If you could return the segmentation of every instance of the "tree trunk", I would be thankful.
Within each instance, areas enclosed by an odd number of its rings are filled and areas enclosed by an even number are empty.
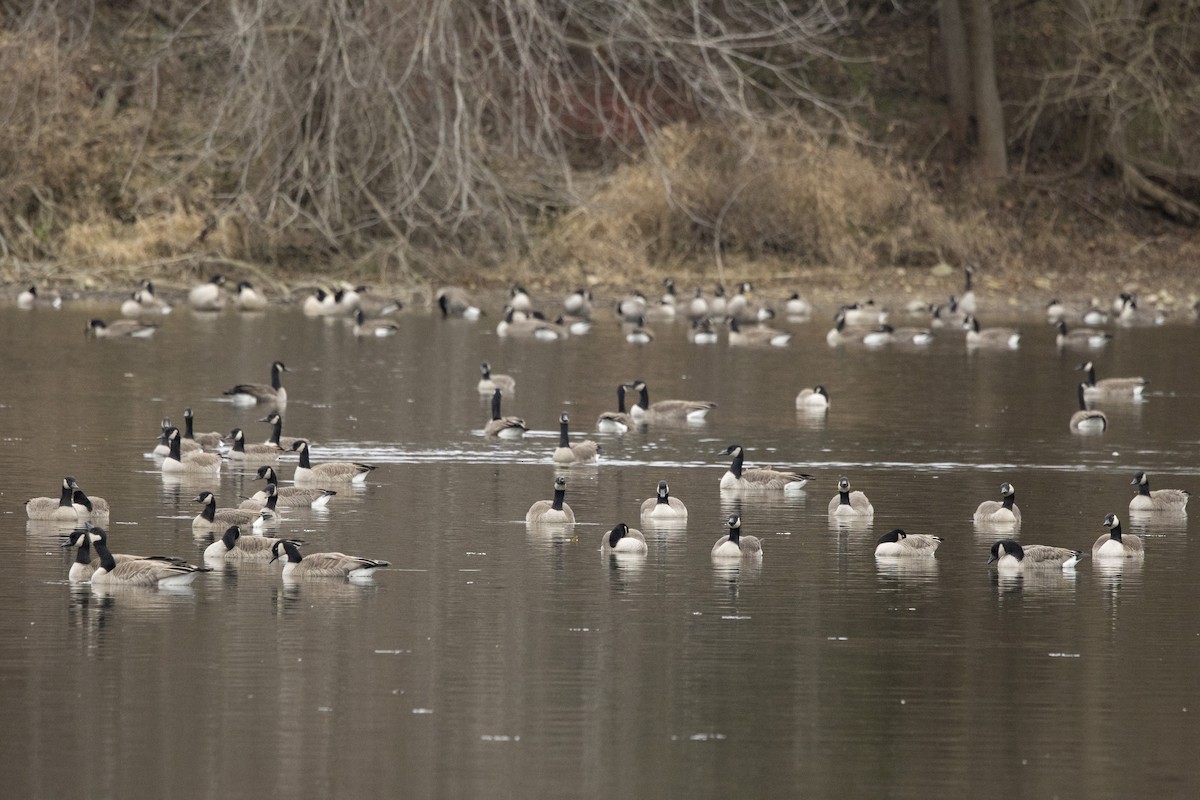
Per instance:
[[[980,149],[979,157],[981,170],[985,178],[998,179],[1007,176],[1007,156],[1003,113],[996,81],[993,24],[989,0],[968,0],[970,11],[973,64],[972,74]]]
[[[942,0],[939,4],[939,29],[941,45],[945,59],[944,63],[948,108],[948,132],[953,148],[953,158],[957,161],[965,156],[968,146],[969,117],[971,101],[970,70],[967,39],[959,0]]]

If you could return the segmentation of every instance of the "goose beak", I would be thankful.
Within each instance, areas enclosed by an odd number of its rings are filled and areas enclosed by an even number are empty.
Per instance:
[[[999,560],[997,556],[993,556],[985,563],[989,565]]]

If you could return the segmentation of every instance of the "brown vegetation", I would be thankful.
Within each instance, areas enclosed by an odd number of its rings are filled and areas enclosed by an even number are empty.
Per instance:
[[[976,191],[975,138],[948,116],[936,3],[708,3],[397,0],[244,0],[232,3],[45,1],[0,7],[0,266],[0,280],[85,273],[102,282],[165,265],[183,275],[208,273],[213,262],[270,265],[281,275],[333,270],[378,281],[464,280],[500,283],[515,275],[552,282],[620,282],[670,271],[703,280],[827,275],[854,282],[879,269],[921,270],[941,262],[981,261],[996,281],[1154,280],[1196,257],[1195,226],[1200,223],[1199,3],[1083,0],[994,5],[996,74],[1005,109],[1009,176],[996,193]]]

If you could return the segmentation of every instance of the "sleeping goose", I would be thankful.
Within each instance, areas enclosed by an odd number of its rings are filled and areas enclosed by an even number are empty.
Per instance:
[[[565,297],[563,303],[563,311],[566,316],[580,320],[590,320],[593,312],[593,296],[591,291],[581,287],[572,292]]]
[[[741,523],[740,514],[734,512],[727,520],[726,524],[729,529],[729,533],[719,538],[710,552],[710,557],[714,559],[761,559],[762,555],[761,543],[759,539],[753,536],[742,536],[741,531]]]
[[[73,493],[78,487],[75,478],[69,476],[62,478],[60,498],[44,497],[31,498],[25,501],[25,507],[28,519],[33,520],[49,520],[61,522],[76,522],[79,518],[79,514],[73,500]]]
[[[973,519],[976,524],[1011,525],[1021,525],[1021,511],[1015,504],[1015,489],[1009,482],[1001,483],[1000,492],[1002,497],[1000,501],[989,500],[981,502],[975,511]]]
[[[1075,348],[1099,348],[1105,346],[1112,337],[1110,333],[1094,328],[1077,328],[1069,330],[1065,321],[1060,320],[1057,324],[1056,344],[1060,348],[1070,347]]]
[[[1108,423],[1107,417],[1102,411],[1089,409],[1085,401],[1087,384],[1080,383],[1077,390],[1079,410],[1074,413],[1070,419],[1069,426],[1072,431],[1080,433],[1096,433],[1105,431]]]
[[[687,317],[693,323],[708,317],[709,311],[709,304],[704,296],[703,291],[700,287],[696,287],[693,298],[689,302],[687,308]]]
[[[469,320],[476,320],[482,315],[482,311],[473,302],[469,294],[464,288],[456,286],[447,286],[439,289],[435,296],[436,302],[442,314],[443,319],[451,317],[457,317]]]
[[[288,437],[282,436],[282,428],[283,420],[281,415],[277,411],[273,411],[258,421],[273,425],[271,434],[265,444],[272,445],[281,450],[286,451],[291,450],[296,441],[303,437]]]
[[[1097,380],[1093,361],[1087,361],[1077,366],[1076,370],[1082,370],[1086,372],[1086,382],[1085,397],[1089,399],[1104,400],[1141,400],[1147,382],[1145,378],[1139,377],[1114,377]]]
[[[278,485],[278,479],[274,468],[269,465],[261,465],[257,471],[257,475],[253,480],[265,480],[270,484],[276,484],[277,506],[292,508],[300,508],[309,507],[315,509],[324,508],[332,497],[336,495],[336,491],[321,488],[292,486],[288,487],[282,487]],[[268,496],[263,489],[252,495],[250,499],[266,501]]]
[[[732,346],[763,346],[786,347],[793,335],[764,325],[742,329],[737,317],[729,317],[729,329],[728,344]]]
[[[142,559],[129,560],[118,563],[115,557],[107,548],[106,533],[103,528],[93,528],[88,530],[88,535],[98,554],[100,563],[91,576],[91,583],[106,585],[178,587],[190,584],[198,574],[212,571],[208,568],[196,566],[176,560]]]
[[[605,533],[602,540],[601,550],[606,553],[629,554],[646,554],[648,549],[644,536],[639,530],[630,528],[624,523],[619,523],[610,531]]]
[[[770,491],[781,490],[787,493],[801,491],[812,478],[809,474],[763,468],[744,469],[744,451],[742,445],[734,444],[722,451],[720,455],[732,455],[733,459],[729,468],[720,480],[720,489],[725,490],[735,489],[744,490],[765,490]]]
[[[85,331],[95,338],[118,338],[122,337],[139,338],[149,338],[157,332],[158,326],[152,323],[144,323],[137,320],[129,319],[116,320],[107,324],[102,319],[91,319]]]
[[[181,438],[177,428],[172,427],[167,429],[166,433],[169,451],[160,468],[163,474],[203,474],[214,475],[219,473],[223,458],[218,454],[199,451],[181,453]]]
[[[246,443],[244,432],[239,428],[233,428],[230,433],[233,443],[232,449],[227,455],[230,459],[242,461],[249,460],[259,461],[264,460],[276,460],[282,451],[275,444]]]
[[[562,476],[557,476],[554,482],[555,489],[553,499],[536,501],[528,510],[525,519],[527,524],[539,523],[572,524],[576,521],[572,508],[564,502],[565,496],[566,478]]]
[[[56,310],[61,309],[62,299],[58,292],[50,291],[39,292],[36,285],[32,285],[18,294],[17,301],[18,308],[25,310],[36,308],[50,308]]]
[[[876,557],[894,557],[933,556],[942,540],[940,537],[922,534],[909,534],[898,527],[878,538],[875,553]]]
[[[685,503],[670,495],[668,483],[664,480],[660,480],[655,497],[650,498],[644,501],[641,506],[640,515],[643,522],[668,521],[682,521],[687,519],[688,513]]]
[[[192,525],[193,529],[214,527],[223,529],[231,525],[236,525],[244,527],[261,527],[266,516],[262,511],[255,511],[229,508],[217,509],[215,494],[210,491],[203,491],[192,501],[205,504],[202,512],[193,519]]]
[[[625,338],[628,343],[635,344],[649,344],[654,340],[655,336],[654,332],[651,328],[647,327],[643,316],[639,315],[631,323],[631,324],[625,332]]]
[[[601,432],[624,433],[634,426],[626,411],[625,405],[626,385],[622,384],[617,386],[618,408],[616,412],[602,412],[597,419],[596,429]]]
[[[785,314],[788,318],[804,318],[809,316],[812,311],[812,307],[810,303],[802,298],[798,292],[793,292],[785,302],[784,306]]]
[[[399,324],[390,320],[379,319],[367,320],[362,307],[355,307],[353,314],[355,322],[352,329],[354,336],[361,338],[376,337],[380,338],[395,335],[401,330]]]
[[[844,476],[839,479],[838,488],[839,493],[829,501],[828,511],[829,515],[843,517],[873,517],[873,507],[866,495],[860,491],[851,491],[849,480]]]
[[[1075,551],[1065,548],[1041,545],[1023,545],[1012,539],[996,541],[991,547],[991,556],[987,564],[995,563],[1000,571],[1016,571],[1029,568],[1050,568],[1067,570],[1073,569],[1086,554],[1080,551]]]
[[[690,342],[701,345],[717,343],[719,338],[711,318],[705,317],[697,320],[693,320],[687,335]]]
[[[302,303],[302,311],[307,316],[331,316],[336,312],[337,306],[335,298],[323,288],[317,287],[312,294],[306,297]]]
[[[709,411],[717,406],[716,402],[705,401],[665,400],[650,404],[647,386],[644,381],[638,380],[628,386],[639,394],[639,401],[628,410],[633,421],[650,423],[657,422],[684,422],[698,423],[704,421]]]
[[[502,393],[500,389],[496,389],[493,394],[491,404],[491,419],[484,425],[484,435],[507,439],[516,439],[523,438],[527,430],[527,425],[523,419],[515,416],[501,416],[501,403]]]
[[[818,385],[814,387],[802,389],[798,394],[796,398],[795,403],[797,409],[810,409],[815,410],[828,409],[830,405],[830,398],[828,393],[823,385]]]
[[[274,361],[271,366],[271,381],[270,385],[251,383],[237,385],[224,391],[225,396],[230,396],[234,405],[253,405],[258,403],[269,404],[279,407],[285,406],[287,401],[287,393],[281,382],[281,373],[289,370],[281,361]]]
[[[344,483],[365,484],[368,473],[375,469],[375,466],[356,462],[328,462],[315,465],[311,465],[309,443],[302,439],[294,443],[292,450],[299,453],[299,464],[295,470],[294,479],[295,483]]]
[[[568,413],[564,412],[560,414],[560,433],[558,447],[552,452],[552,459],[555,463],[564,464],[577,464],[594,463],[601,448],[599,444],[591,440],[586,440],[570,445],[568,432],[569,424]]]
[[[90,497],[77,485],[72,496],[72,501],[81,520],[89,520],[102,524],[107,522],[110,515],[110,509],[107,499],[100,497]]]
[[[1148,473],[1138,470],[1130,484],[1138,487],[1138,492],[1130,502],[1129,506],[1130,512],[1164,512],[1182,514],[1186,513],[1186,505],[1190,496],[1190,492],[1178,489],[1164,489],[1150,490]]]
[[[225,283],[225,277],[219,274],[214,276],[207,281],[190,289],[188,297],[189,305],[196,311],[220,311],[224,306],[224,300],[222,294],[222,287]]]
[[[1098,538],[1092,547],[1092,557],[1105,559],[1116,558],[1140,558],[1144,556],[1144,549],[1142,539],[1135,535],[1122,533],[1120,521],[1115,514],[1108,514],[1104,520],[1103,525],[1110,530]]]
[[[204,550],[204,560],[215,560],[268,559],[273,555],[273,548],[284,539],[274,537],[258,536],[242,536],[239,526],[233,525],[226,529],[223,535],[217,539]]]
[[[1002,348],[1015,349],[1019,347],[1020,334],[1016,329],[1000,327],[990,328],[981,328],[979,321],[974,315],[969,314],[964,318],[963,327],[966,332],[965,342],[969,348]]]
[[[268,307],[268,301],[265,295],[255,289],[248,280],[240,280],[236,286],[235,302],[240,311],[262,311]]]
[[[480,366],[481,378],[477,385],[477,393],[490,397],[497,389],[505,395],[511,395],[515,390],[515,380],[507,374],[492,374],[489,363],[485,361]]]
[[[374,570],[391,565],[389,561],[352,556],[338,552],[314,553],[307,556],[302,555],[294,541],[285,539],[277,542],[272,546],[271,563],[281,558],[286,558],[282,573],[283,579],[293,579],[315,577],[370,578]]]

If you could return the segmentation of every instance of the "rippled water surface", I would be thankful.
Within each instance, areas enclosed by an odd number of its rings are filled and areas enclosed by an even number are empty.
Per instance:
[[[689,345],[682,324],[660,326],[653,345],[627,345],[613,321],[562,343],[498,339],[492,322],[445,321],[423,312],[402,314],[397,338],[357,341],[344,320],[307,319],[295,311],[204,316],[176,310],[151,341],[87,340],[84,321],[116,312],[100,305],[47,313],[0,310],[0,694],[6,797],[710,796],[1194,796],[1200,792],[1199,563],[1187,520],[1126,520],[1133,471],[1148,469],[1155,486],[1196,489],[1200,330],[1187,324],[1118,330],[1096,367],[1104,375],[1146,375],[1151,381],[1147,403],[1106,407],[1112,425],[1101,437],[1070,434],[1080,352],[1059,352],[1044,321],[1025,319],[1020,351],[968,353],[956,331],[921,349],[828,348],[825,320],[800,325],[788,350]],[[357,459],[378,465],[364,488],[341,487],[326,511],[290,510],[272,530],[304,541],[306,552],[337,550],[391,561],[371,582],[319,579],[285,586],[277,564],[245,563],[201,576],[189,590],[108,589],[69,585],[60,528],[26,521],[24,499],[53,494],[65,474],[113,505],[108,537],[115,552],[171,553],[199,562],[209,539],[192,534],[197,492],[211,488],[223,507],[256,490],[252,471],[229,462],[218,479],[163,480],[150,454],[161,418],[194,408],[198,430],[247,429],[251,442],[266,439],[265,408],[235,409],[221,392],[238,381],[265,381],[272,359],[288,364],[285,434],[311,437],[314,460]],[[1088,550],[1112,511],[1147,541],[1144,564],[1081,564],[1075,572],[1002,577],[984,564],[998,532],[975,529],[971,512],[1009,480],[1025,516],[1019,540]],[[592,433],[598,412],[615,408],[617,383],[645,378],[652,398],[710,399],[720,404],[703,426],[653,427],[621,436]],[[553,492],[557,416],[569,412],[573,438],[594,437],[604,448],[599,465],[564,470],[578,524],[570,531],[526,528],[525,510]],[[717,490],[731,443],[745,445],[748,465],[783,464],[816,475],[802,495],[739,497]],[[481,436],[488,409],[475,388],[482,359],[519,382],[504,408],[534,428],[522,443],[494,442]],[[708,553],[732,510],[763,543],[762,565],[714,566]],[[934,560],[875,560],[874,541],[895,526],[945,539]],[[664,477],[691,511],[686,527],[654,529],[638,524],[638,508]],[[869,495],[877,512],[869,525],[832,527],[825,511],[841,474]],[[645,531],[647,557],[602,557],[600,536],[620,520]],[[822,382],[834,399],[827,416],[796,413],[796,391]],[[294,459],[282,458],[279,473],[289,483]]]

